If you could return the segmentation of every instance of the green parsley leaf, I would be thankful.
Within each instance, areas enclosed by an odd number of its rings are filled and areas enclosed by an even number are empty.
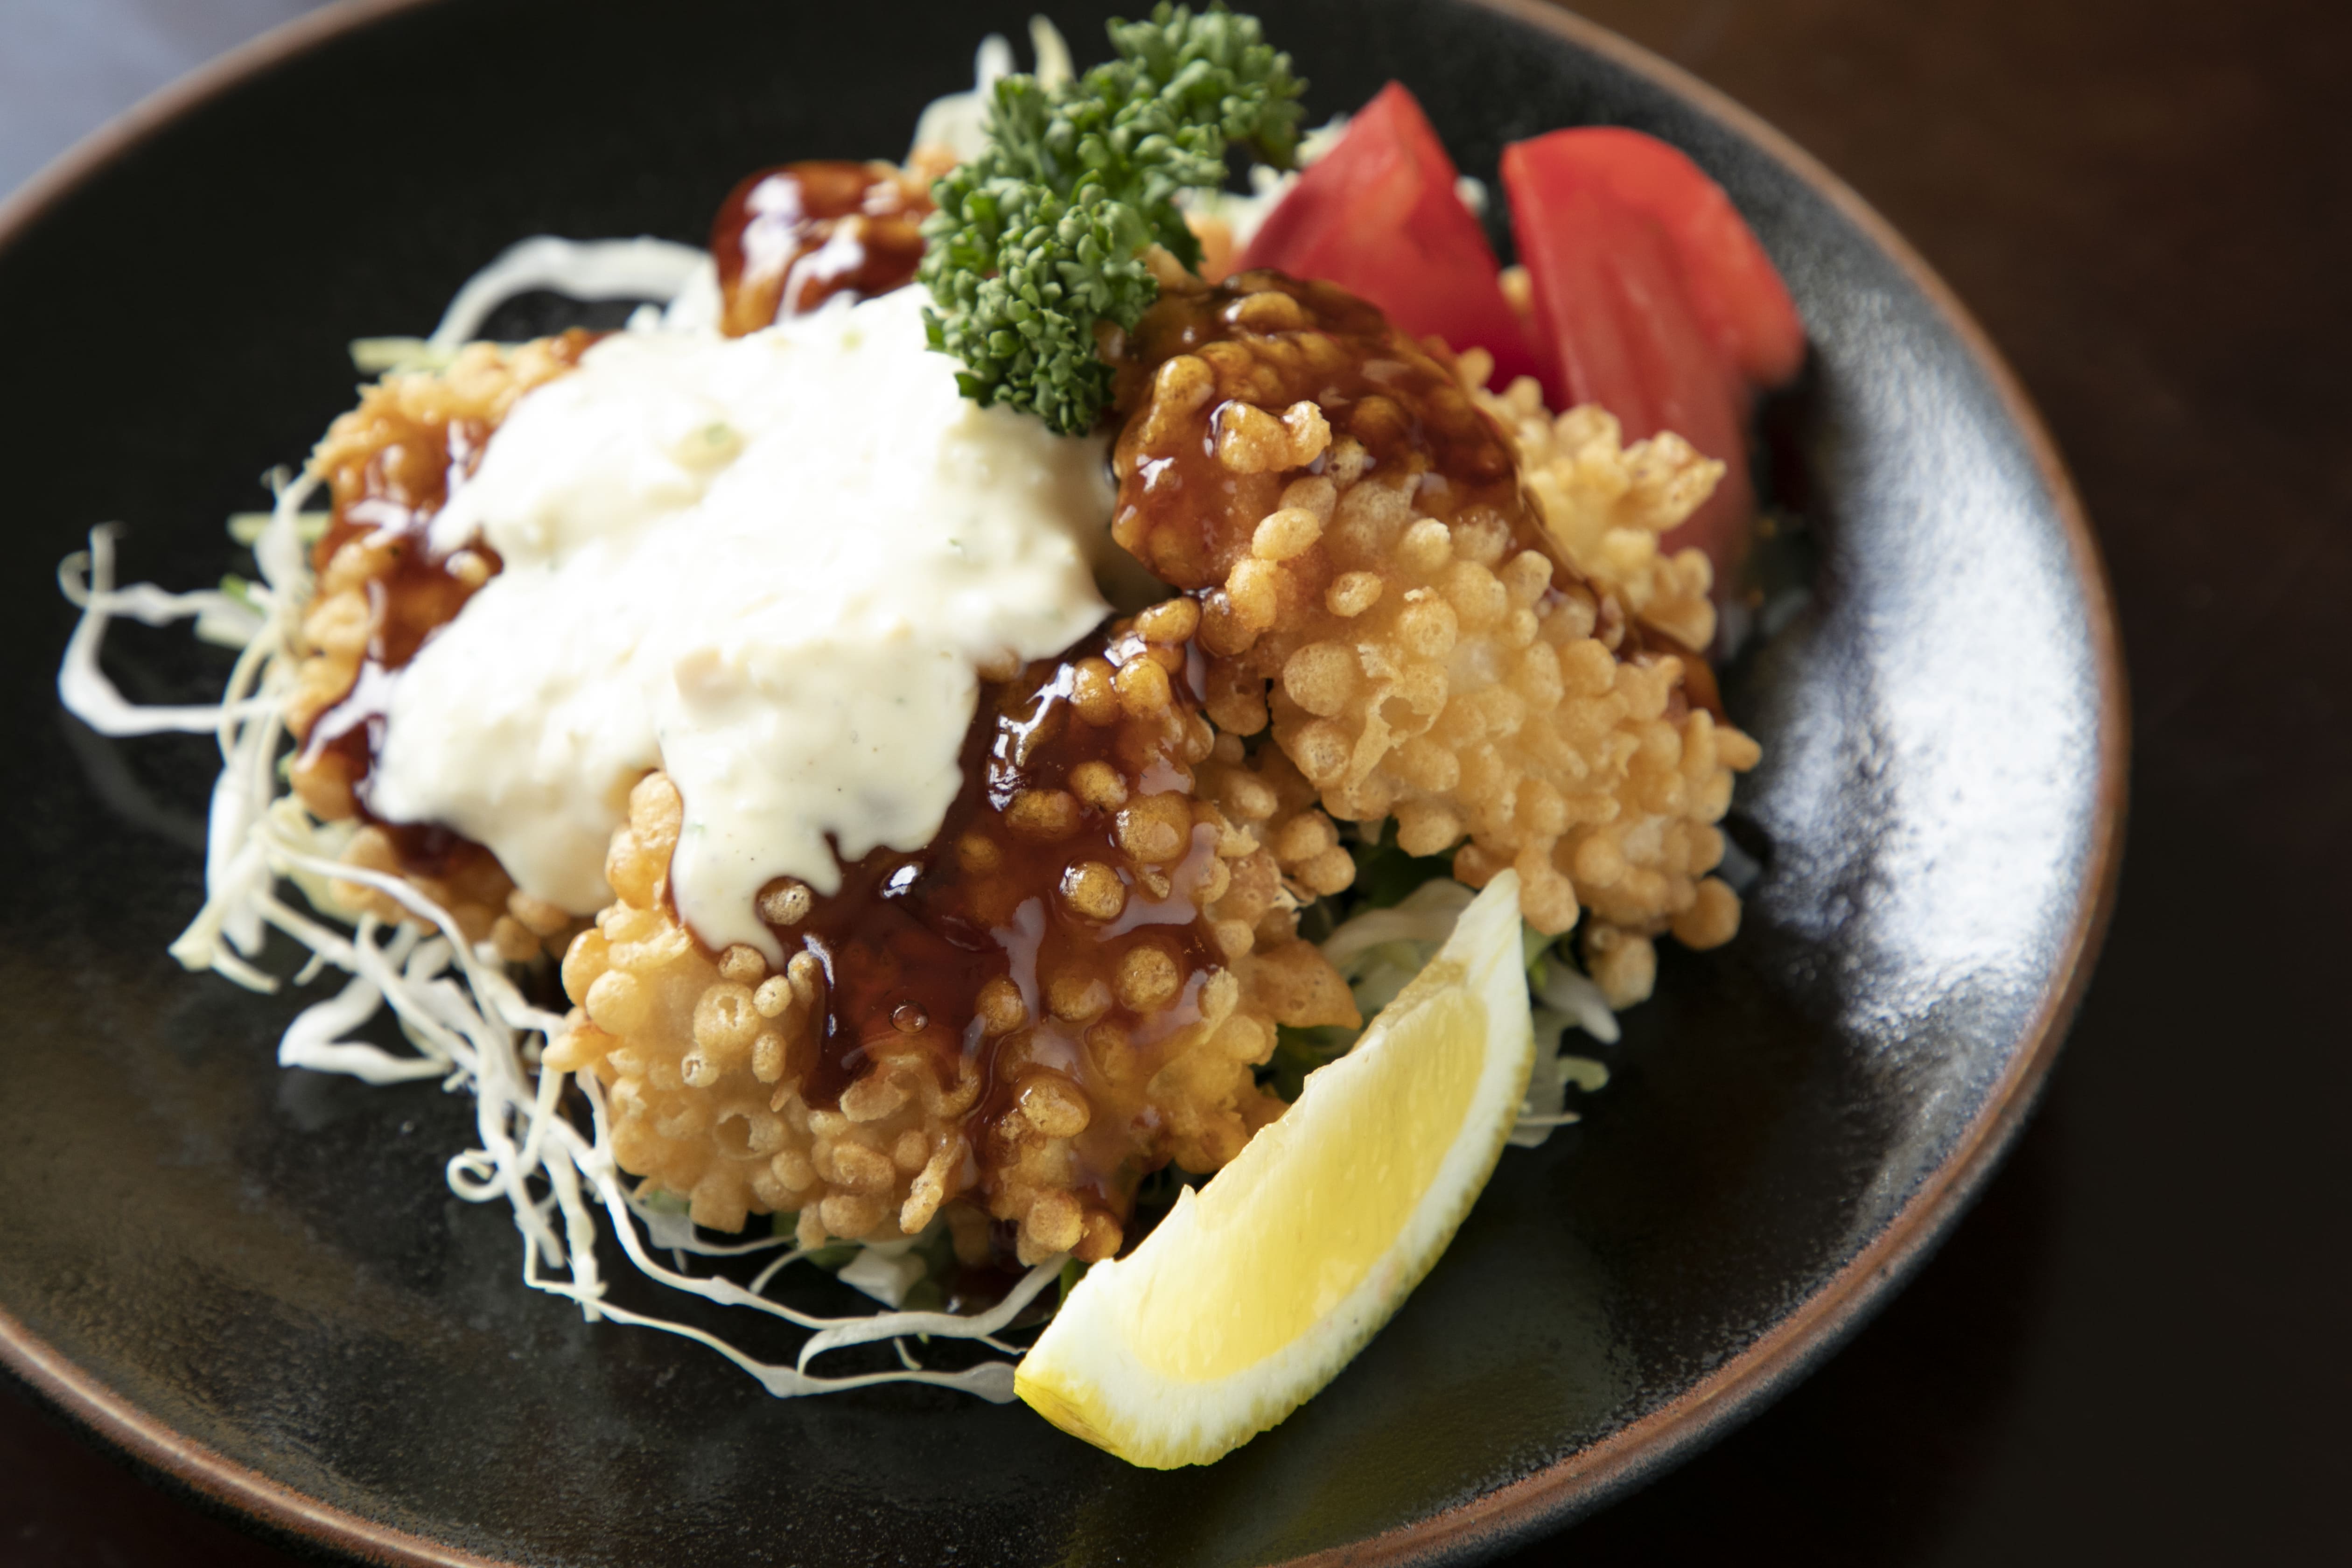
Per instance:
[[[936,182],[920,276],[935,303],[925,314],[930,346],[962,362],[958,383],[967,397],[1034,413],[1065,435],[1089,431],[1110,395],[1112,371],[1098,351],[1104,329],[1130,330],[1159,292],[1142,253],[1157,243],[1190,268],[1201,255],[1174,198],[1183,189],[1222,186],[1228,144],[1244,142],[1266,163],[1286,167],[1296,151],[1303,83],[1292,74],[1289,58],[1265,44],[1258,20],[1215,5],[1202,12],[1161,1],[1147,22],[1113,21],[1107,29],[1118,58],[1053,90],[1028,76],[1008,76],[995,86],[986,151]]]

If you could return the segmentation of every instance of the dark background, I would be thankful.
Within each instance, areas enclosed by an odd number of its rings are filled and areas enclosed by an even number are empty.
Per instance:
[[[1710,1453],[1511,1563],[1631,1564],[1800,1560],[1817,1564],[2310,1563],[2352,1559],[2352,1536],[2326,1494],[2352,1484],[2348,1184],[2343,1173],[2352,1047],[2338,952],[2352,929],[2352,721],[2345,696],[2352,595],[2352,138],[2342,102],[2352,7],[2336,0],[1587,0],[1581,10],[1722,87],[1814,152],[1900,226],[1975,310],[2038,400],[2077,477],[2113,573],[2133,681],[2135,798],[2122,892],[2103,963],[2041,1110],[1978,1206],[1913,1285],[1811,1379]],[[137,95],[309,5],[303,0],[0,0],[0,193]],[[0,1564],[273,1567],[294,1560],[144,1484],[10,1383],[0,1382]]]

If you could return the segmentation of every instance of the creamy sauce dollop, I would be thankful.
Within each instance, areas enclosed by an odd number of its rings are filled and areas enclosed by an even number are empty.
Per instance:
[[[390,820],[442,823],[492,849],[524,890],[584,914],[610,900],[602,864],[635,779],[658,764],[677,783],[687,814],[670,879],[678,911],[707,944],[751,943],[779,963],[782,952],[753,908],[759,888],[781,875],[834,892],[843,858],[929,844],[960,786],[959,750],[976,708],[980,666],[1058,653],[1108,614],[1091,570],[1113,503],[1102,439],[1057,437],[1036,419],[962,398],[950,359],[927,350],[918,287],[790,321],[742,339],[632,331],[593,346],[574,373],[527,395],[489,441],[480,465],[431,525],[436,552],[483,539],[505,564],[400,675],[372,781],[371,807]]]

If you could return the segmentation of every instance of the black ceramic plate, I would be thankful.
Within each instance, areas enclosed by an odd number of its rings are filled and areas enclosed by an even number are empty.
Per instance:
[[[114,1442],[240,1511],[388,1561],[552,1563],[1257,1563],[1349,1551],[1351,1563],[1469,1557],[1588,1509],[1746,1415],[1853,1328],[1957,1216],[2024,1114],[2081,985],[2114,879],[2124,789],[2121,674],[2099,564],[2062,471],[2005,372],[1940,285],[1856,198],[1765,127],[1665,66],[1556,11],[1458,0],[1258,0],[1273,35],[1297,53],[1318,116],[1402,77],[1468,171],[1488,176],[1505,141],[1570,122],[1624,122],[1681,144],[1728,187],[1788,277],[1815,343],[1808,385],[1774,412],[1769,481],[1818,537],[1812,605],[1734,676],[1729,701],[1768,752],[1738,803],[1738,837],[1766,863],[1741,940],[1704,957],[1670,951],[1587,1121],[1536,1152],[1512,1152],[1439,1268],[1355,1365],[1289,1423],[1208,1470],[1133,1471],[1013,1408],[913,1388],[778,1404],[714,1356],[669,1337],[600,1325],[521,1287],[508,1215],[451,1198],[442,1163],[470,1139],[469,1106],[425,1085],[385,1090],[276,1068],[271,1046],[299,998],[261,999],[176,970],[163,950],[197,902],[207,742],[100,742],[57,710],[51,677],[69,621],[50,574],[92,521],[123,520],[128,575],[193,586],[224,569],[223,515],[260,501],[257,474],[299,455],[352,395],[346,339],[427,329],[457,282],[511,239],[536,232],[697,238],[741,173],[783,157],[894,155],[926,99],[965,84],[979,34],[1019,31],[1029,5],[454,0],[332,12],[264,42],[86,148],[0,216],[0,471],[5,472],[6,878],[1,916],[0,1355]],[[136,699],[199,700],[217,688],[225,658],[135,628],[120,636],[118,677]],[[1083,59],[1097,51],[1097,8],[1053,1]]]

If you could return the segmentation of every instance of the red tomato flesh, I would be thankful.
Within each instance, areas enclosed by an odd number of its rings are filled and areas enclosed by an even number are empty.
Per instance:
[[[1455,350],[1484,347],[1496,361],[1491,384],[1499,387],[1540,367],[1519,319],[1500,292],[1497,262],[1480,224],[1457,195],[1455,168],[1419,104],[1402,84],[1391,81],[1352,119],[1337,147],[1306,170],[1244,249],[1234,269],[1273,267],[1297,277],[1331,281],[1378,305],[1400,328],[1416,336],[1436,335]]]
[[[1538,186],[1555,203],[1576,190],[1592,190],[1654,221],[1668,241],[1694,313],[1727,363],[1757,386],[1774,386],[1791,379],[1803,363],[1804,328],[1778,271],[1722,188],[1681,151],[1647,134],[1615,127],[1589,127],[1555,132],[1507,151],[1505,184],[1517,211],[1522,185]]]
[[[1520,257],[1530,276],[1538,342],[1553,356],[1546,389],[1556,409],[1596,402],[1618,416],[1629,443],[1670,428],[1727,468],[1713,498],[1664,542],[1668,550],[1697,545],[1714,560],[1721,581],[1744,550],[1755,502],[1747,461],[1746,426],[1754,386],[1786,380],[1802,363],[1804,334],[1785,288],[1726,195],[1679,152],[1637,132],[1596,127],[1556,132],[1506,148],[1501,167]]]

